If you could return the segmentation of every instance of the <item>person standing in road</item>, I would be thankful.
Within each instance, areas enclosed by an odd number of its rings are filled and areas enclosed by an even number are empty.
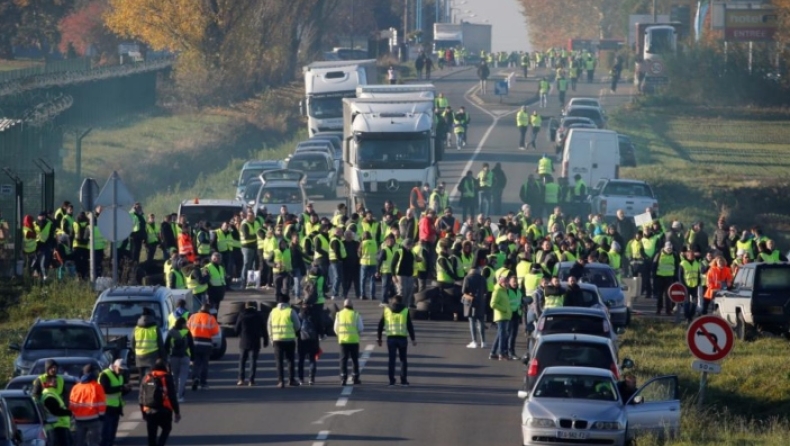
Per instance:
[[[301,323],[297,313],[289,304],[290,299],[288,295],[282,295],[277,298],[278,303],[277,307],[272,309],[267,324],[269,336],[272,341],[278,378],[277,387],[283,389],[286,385],[284,371],[286,359],[288,362],[289,380],[287,385],[294,386],[299,386],[299,382],[295,378],[296,333],[298,333],[301,327]]]
[[[246,384],[249,386],[255,386],[255,382],[257,367],[257,362],[261,347],[261,339],[263,339],[263,347],[266,348],[269,344],[269,336],[266,327],[266,322],[257,307],[257,302],[253,301],[246,302],[244,311],[239,315],[235,327],[235,331],[239,339],[239,347],[240,353],[239,357],[238,376],[237,386],[242,386]],[[245,373],[248,358],[250,361],[250,368],[249,381],[245,381]]]
[[[528,111],[526,106],[522,106],[520,110],[516,113],[516,124],[520,134],[518,148],[520,150],[526,150],[526,134],[529,126],[530,118]]]
[[[431,78],[431,73],[433,69],[433,62],[431,57],[425,57],[424,63],[425,75],[425,79],[430,80]]]
[[[540,108],[547,108],[547,97],[549,93],[550,88],[550,84],[544,75],[538,83],[538,92],[540,104]]]
[[[298,375],[300,384],[305,383],[304,365],[307,358],[309,369],[307,385],[314,386],[317,369],[317,362],[318,358],[321,353],[320,346],[320,334],[318,330],[319,325],[315,319],[323,315],[316,315],[307,303],[303,302],[299,314],[300,328],[297,340],[298,356]]]
[[[614,65],[610,70],[611,83],[610,88],[611,93],[615,93],[617,89],[617,85],[619,81],[622,71],[622,59],[618,56]]]
[[[57,419],[51,426],[50,437],[53,441],[52,446],[71,446],[72,442],[71,429],[70,431],[71,423],[72,413],[64,402],[62,394],[57,390],[58,386],[58,377],[54,375],[47,375],[46,380],[42,383],[40,400],[49,414]],[[36,397],[37,402],[40,399]]]
[[[479,205],[481,213],[486,216],[490,215],[492,200],[491,188],[492,188],[494,179],[492,173],[489,168],[489,164],[487,162],[482,164],[482,170],[477,174],[479,197]]]
[[[139,403],[142,416],[146,423],[148,446],[165,446],[171,431],[173,420],[177,423],[181,421],[180,408],[176,393],[173,377],[168,371],[165,361],[160,359],[156,361],[150,373],[144,377],[146,389],[141,391],[139,395]]]
[[[348,374],[348,360],[351,359],[353,366],[353,385],[361,385],[359,365],[359,348],[360,336],[364,329],[363,319],[361,315],[353,309],[353,302],[347,298],[344,303],[344,308],[336,314],[334,325],[334,329],[337,336],[341,351],[340,366],[340,378],[342,387],[347,384]]]
[[[243,258],[243,266],[241,270],[241,276],[239,279],[243,285],[253,285],[248,283],[248,271],[255,271],[255,265],[257,257],[257,227],[258,223],[255,220],[255,215],[253,211],[248,211],[245,220],[241,222],[239,230],[240,238],[241,251]]]
[[[471,341],[466,348],[485,348],[485,330],[486,302],[487,284],[486,280],[480,273],[480,268],[475,267],[470,269],[467,275],[464,279],[462,287],[462,295],[468,298],[464,301],[464,316],[468,317],[471,337]]]
[[[679,268],[679,259],[673,248],[672,242],[667,241],[661,251],[654,256],[652,264],[654,296],[657,300],[656,315],[660,315],[665,302],[666,304],[666,315],[671,315],[674,305],[669,298],[667,291],[670,285],[677,280]]]
[[[363,299],[360,280],[361,276],[361,260],[359,254],[360,242],[355,239],[355,232],[347,229],[344,233],[344,240],[342,241],[346,253],[346,257],[343,261],[343,279],[342,294],[344,299],[348,297],[352,287],[357,299]],[[413,210],[409,209],[407,214]]]
[[[409,316],[409,308],[401,302],[401,296],[395,295],[390,300],[389,306],[385,308],[377,329],[377,342],[380,348],[382,345],[382,335],[386,329],[388,354],[388,368],[389,386],[394,386],[396,382],[395,377],[395,369],[396,355],[399,359],[401,364],[400,377],[400,386],[410,386],[407,377],[408,368],[407,357],[408,341],[407,336],[411,339],[413,346],[416,346],[415,333],[411,318]]]
[[[331,300],[340,298],[342,289],[342,284],[344,276],[343,266],[343,262],[347,256],[347,252],[343,243],[343,231],[342,227],[334,228],[334,232],[329,242],[329,279],[331,286]]]
[[[497,283],[494,287],[490,304],[490,306],[494,311],[493,321],[497,326],[497,334],[492,346],[489,359],[509,360],[507,344],[509,336],[508,330],[512,314],[509,298],[507,292],[507,287],[508,279],[506,274],[501,274],[496,279]]]
[[[133,332],[131,343],[131,348],[134,352],[135,356],[135,363],[142,378],[147,373],[154,364],[157,359],[165,359],[164,342],[159,331],[155,315],[152,309],[148,308],[143,308],[142,313]]]
[[[488,65],[484,59],[480,63],[477,69],[477,75],[480,80],[480,89],[482,94],[487,94],[487,80],[490,75],[490,70]]]
[[[106,399],[106,411],[102,423],[102,430],[100,446],[113,446],[115,439],[120,419],[123,415],[123,408],[125,404],[123,397],[131,392],[131,386],[128,381],[127,368],[124,359],[116,359],[110,366],[99,374],[99,382],[105,393]]]
[[[536,143],[537,137],[541,129],[542,123],[542,117],[538,113],[536,109],[530,117],[530,124],[532,131],[531,135],[531,139],[527,147],[531,147],[537,151]]]
[[[467,216],[474,217],[476,210],[476,204],[477,204],[475,179],[471,170],[470,169],[458,184],[458,191],[460,194],[459,203],[462,210],[462,220],[466,222]]]
[[[414,63],[415,69],[417,72],[418,78],[419,80],[423,79],[423,70],[425,65],[425,61],[426,57],[422,52],[416,59]]]
[[[226,270],[222,263],[222,255],[218,252],[213,252],[210,258],[210,262],[205,269],[208,274],[208,285],[207,292],[208,302],[214,310],[219,311],[219,307],[224,298],[226,287]]]
[[[491,190],[492,191],[493,211],[494,215],[502,215],[502,196],[507,183],[507,178],[503,170],[500,162],[497,162],[492,170],[493,176],[493,182]]]
[[[142,247],[146,240],[146,222],[141,203],[134,203],[134,205],[130,213],[133,225],[132,231],[129,237],[131,244],[131,260],[139,264]]]
[[[568,89],[568,79],[565,77],[564,72],[556,79],[556,88],[557,88],[560,107],[564,107],[565,103],[566,94]]]
[[[515,274],[511,274],[508,279],[507,295],[512,313],[508,328],[507,349],[510,360],[516,360],[520,358],[516,354],[515,346],[520,324],[523,317],[523,288],[519,286],[518,278]]]
[[[385,238],[378,255],[377,260],[378,271],[377,278],[381,279],[382,290],[381,307],[386,306],[389,298],[394,293],[394,289],[392,269],[392,260],[394,253],[395,238],[392,234],[388,234]]]
[[[100,442],[102,431],[102,420],[106,411],[106,396],[102,387],[97,381],[97,375],[92,364],[88,364],[83,369],[83,373],[78,384],[73,387],[70,393],[70,400],[69,407],[75,419],[75,446],[92,446]]]
[[[193,338],[194,348],[191,355],[193,360],[193,375],[192,390],[196,391],[199,385],[204,391],[209,388],[207,381],[209,361],[213,348],[211,339],[220,333],[220,329],[217,323],[215,316],[211,314],[211,306],[208,304],[203,304],[199,312],[191,315],[188,321],[187,326]]]
[[[414,246],[413,241],[408,238],[402,242],[402,247],[396,250],[392,258],[392,276],[397,278],[398,295],[401,295],[401,300],[406,307],[413,307],[413,302],[415,273],[415,263],[424,259],[418,259],[412,251]]]
[[[586,59],[584,62],[584,67],[586,71],[587,77],[587,83],[592,83],[594,78],[594,73],[596,65],[596,61],[592,55],[588,54]]]
[[[187,319],[183,317],[178,317],[172,326],[167,335],[165,344],[169,359],[170,370],[173,376],[175,384],[177,387],[177,397],[180,403],[184,401],[185,389],[189,378],[190,364],[192,360],[192,353],[195,349],[194,340],[190,331],[186,328],[187,324]]]

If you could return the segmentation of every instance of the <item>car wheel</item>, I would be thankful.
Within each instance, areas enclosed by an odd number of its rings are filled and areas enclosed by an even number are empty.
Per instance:
[[[210,358],[213,361],[221,359],[225,354],[227,350],[227,339],[223,336],[221,343],[220,348],[212,351]]]
[[[742,313],[738,312],[736,315],[736,325],[734,330],[736,337],[740,340],[744,340],[746,336],[746,325],[745,320]]]

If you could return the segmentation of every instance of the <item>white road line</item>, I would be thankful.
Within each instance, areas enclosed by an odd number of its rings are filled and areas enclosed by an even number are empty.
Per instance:
[[[348,396],[352,394],[353,390],[353,386],[344,386],[342,392],[341,390],[341,395],[344,396]]]
[[[140,423],[141,422],[133,421],[125,421],[119,423],[118,428],[119,431],[130,431],[135,429]]]
[[[348,402],[348,398],[346,397],[342,397],[338,399],[336,403],[336,407],[344,407],[346,406]]]
[[[330,431],[325,430],[319,432],[316,438],[318,440],[322,440],[320,441],[326,440],[329,436]]]
[[[365,351],[370,351],[374,350],[375,346],[374,344],[370,344],[365,347]]]
[[[124,438],[128,436],[129,436],[130,432],[117,432],[116,434],[116,438]]]
[[[126,418],[130,420],[142,420],[142,413],[139,411],[134,411],[124,418]]]

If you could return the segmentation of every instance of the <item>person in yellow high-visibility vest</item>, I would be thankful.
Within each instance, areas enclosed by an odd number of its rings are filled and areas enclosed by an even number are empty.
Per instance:
[[[522,108],[517,112],[516,117],[516,123],[520,134],[518,146],[519,150],[526,150],[526,134],[529,126],[530,120],[530,116],[526,106],[522,106]]]
[[[289,378],[288,386],[298,386],[301,384],[296,379],[295,361],[296,345],[296,339],[301,327],[301,323],[297,311],[292,308],[289,303],[290,299],[288,295],[281,295],[277,297],[278,306],[272,309],[267,324],[269,335],[272,342],[278,377],[277,388],[284,388],[286,384],[284,372],[285,361],[288,360]]]
[[[156,222],[155,218],[155,214],[151,213],[148,217],[145,227],[146,241],[145,240],[146,256],[146,260],[149,261],[153,260],[157,249],[160,245],[160,238],[159,240],[160,228],[159,223]],[[166,254],[163,249],[163,258]]]
[[[416,346],[415,334],[414,329],[409,313],[409,308],[401,302],[401,296],[395,295],[390,300],[389,306],[385,307],[383,314],[379,322],[377,332],[377,344],[382,347],[382,335],[385,331],[387,336],[389,386],[395,386],[395,369],[396,355],[399,359],[401,364],[400,377],[400,386],[410,386],[407,377],[408,365],[407,360],[408,338],[411,338],[413,345]]]
[[[530,117],[529,123],[532,128],[531,138],[530,142],[527,147],[531,147],[537,150],[536,143],[537,136],[540,131],[542,124],[542,117],[538,113],[536,109]]]
[[[353,385],[361,385],[359,365],[359,348],[360,336],[364,329],[362,317],[359,313],[354,310],[353,303],[349,298],[344,301],[344,308],[336,314],[334,325],[334,329],[337,336],[341,351],[340,368],[340,375],[341,385],[346,386],[348,377],[348,360],[351,359],[353,366]]]

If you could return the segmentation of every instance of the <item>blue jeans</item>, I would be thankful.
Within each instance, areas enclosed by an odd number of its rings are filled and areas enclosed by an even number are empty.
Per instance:
[[[360,281],[362,292],[363,297],[368,297],[372,300],[375,299],[375,290],[376,286],[375,283],[376,265],[361,265],[360,274]],[[369,287],[366,285],[369,280]]]
[[[330,262],[329,267],[329,276],[331,288],[331,294],[332,298],[340,296],[340,292],[343,279],[343,272],[342,263],[339,261],[335,262]]]
[[[515,346],[516,340],[518,336],[518,330],[521,320],[521,316],[514,312],[513,316],[509,322],[508,331],[508,335],[507,346],[508,354],[512,356],[516,356],[515,350]]]
[[[381,274],[382,286],[382,301],[384,304],[388,304],[394,287],[392,275],[390,274]]]
[[[479,191],[479,205],[480,213],[484,215],[488,217],[491,205],[491,200],[492,196],[490,191]]]
[[[301,297],[301,289],[302,275],[301,271],[292,271],[293,283],[293,297],[296,299]]]
[[[498,354],[504,356],[508,355],[507,349],[507,345],[509,333],[509,328],[510,320],[504,320],[502,321],[497,321],[497,334],[492,346],[490,355],[496,355]]]
[[[120,413],[113,410],[108,410],[103,419],[101,439],[100,446],[111,446],[114,444],[120,419]]]
[[[243,267],[241,273],[241,281],[246,283],[248,271],[254,270],[254,265],[256,258],[257,253],[255,248],[246,248],[242,247],[241,249],[243,258]]]
[[[470,331],[472,342],[476,342],[480,344],[485,343],[485,326],[484,315],[481,315],[481,317],[471,316],[468,318]],[[480,340],[476,340],[478,336]]]

